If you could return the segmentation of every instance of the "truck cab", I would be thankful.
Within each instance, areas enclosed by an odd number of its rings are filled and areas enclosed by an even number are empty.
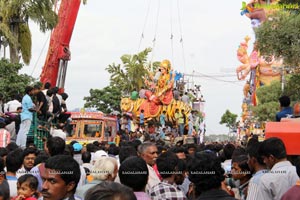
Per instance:
[[[80,112],[70,112],[71,116],[71,119],[67,128],[68,135],[67,140],[68,141],[76,140],[85,143],[89,143],[93,141],[112,141],[116,134],[117,128],[117,122],[116,117],[112,116],[107,116],[103,113],[99,111],[97,112],[88,112],[82,111]]]

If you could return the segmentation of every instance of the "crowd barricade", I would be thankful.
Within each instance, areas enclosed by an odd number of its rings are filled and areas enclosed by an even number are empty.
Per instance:
[[[39,120],[36,113],[33,113],[33,118],[30,129],[27,136],[27,144],[33,144],[35,145],[37,149],[42,150],[44,149],[44,141],[45,143],[50,134],[50,131],[52,124],[53,126],[52,122],[45,121],[41,120]]]

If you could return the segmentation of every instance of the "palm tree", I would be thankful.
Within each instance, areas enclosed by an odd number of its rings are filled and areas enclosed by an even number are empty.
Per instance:
[[[111,75],[110,80],[111,81],[111,85],[114,86],[118,87],[125,94],[129,94],[131,91],[138,90],[143,86],[145,86],[145,78],[147,78],[149,74],[148,73],[147,66],[148,68],[149,63],[147,63],[147,57],[150,52],[151,52],[151,48],[147,48],[141,52],[137,53],[139,54],[129,55],[127,54],[122,56],[121,59],[123,66],[120,64],[117,65],[114,63],[108,66],[106,69]]]
[[[41,31],[45,32],[54,28],[58,21],[57,14],[53,10],[55,0],[41,0],[37,1],[27,0],[0,0],[0,36],[5,39],[8,43],[10,51],[10,59],[12,63],[19,63],[19,54],[20,52],[25,64],[29,64],[31,57],[31,34],[30,29],[28,23],[29,19],[37,23]]]

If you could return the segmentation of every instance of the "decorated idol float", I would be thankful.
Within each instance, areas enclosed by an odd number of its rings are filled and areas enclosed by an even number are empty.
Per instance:
[[[175,124],[175,109],[184,110],[187,117],[192,110],[191,106],[181,101],[175,100],[173,96],[173,91],[176,74],[172,69],[171,64],[169,60],[164,60],[159,64],[159,69],[156,73],[152,73],[149,69],[147,78],[143,81],[145,81],[146,88],[141,90],[140,92],[144,98],[141,98],[131,94],[131,97],[123,97],[121,100],[121,109],[123,113],[130,113],[135,123],[139,123],[139,117],[142,110],[144,111],[144,117],[146,123],[151,120],[157,121],[162,112],[166,110],[166,121]]]

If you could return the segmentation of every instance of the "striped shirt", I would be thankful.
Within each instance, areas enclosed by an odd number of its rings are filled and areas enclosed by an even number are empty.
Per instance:
[[[10,134],[6,129],[2,128],[0,130],[0,147],[6,147],[10,142]]]
[[[250,180],[249,183],[248,187],[247,200],[257,200],[258,198],[258,189],[261,177],[268,171],[266,170],[260,170],[256,172]]]

